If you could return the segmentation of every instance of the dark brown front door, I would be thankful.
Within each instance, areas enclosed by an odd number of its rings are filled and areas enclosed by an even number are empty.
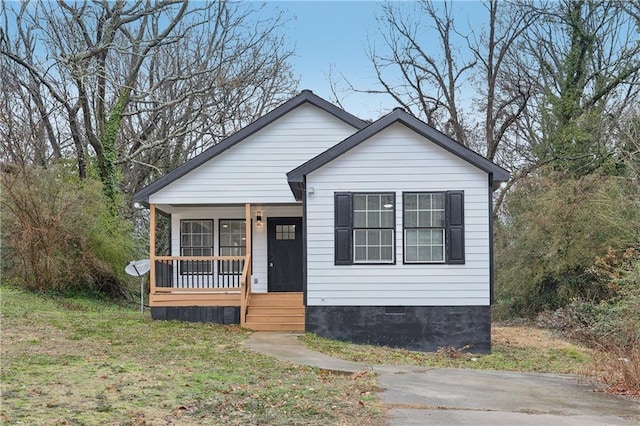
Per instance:
[[[295,218],[267,218],[268,256],[268,292],[302,292],[302,218]]]

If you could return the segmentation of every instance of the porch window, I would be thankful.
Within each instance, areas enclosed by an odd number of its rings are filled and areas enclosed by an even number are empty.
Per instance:
[[[198,220],[186,219],[180,221],[181,256],[213,256],[213,220]],[[213,270],[213,261],[180,261],[180,270],[182,274],[190,275],[211,274]]]
[[[219,254],[222,256],[245,256],[246,252],[246,221],[242,219],[232,219],[228,220],[219,220]],[[231,261],[219,261],[219,274],[242,274],[243,262],[239,260]]]

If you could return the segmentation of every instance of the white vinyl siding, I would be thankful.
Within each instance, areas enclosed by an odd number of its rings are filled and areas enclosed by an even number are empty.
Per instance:
[[[285,115],[169,185],[150,196],[150,203],[159,204],[178,204],[273,203],[293,203],[295,202],[285,174],[354,133],[356,129],[323,110],[310,104],[303,104]]]
[[[313,188],[313,193],[307,195],[307,303],[311,306],[353,305],[366,306],[441,306],[490,305],[489,205],[488,177],[486,173],[420,136],[401,124],[394,124],[307,176],[307,188]],[[395,192],[395,264],[334,265],[334,196],[335,192]],[[403,192],[445,192],[451,190],[464,191],[465,264],[404,264]]]

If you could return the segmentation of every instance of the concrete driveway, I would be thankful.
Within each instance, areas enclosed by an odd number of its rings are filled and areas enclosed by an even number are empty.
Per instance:
[[[391,425],[548,425],[640,425],[640,401],[616,396],[597,391],[592,385],[581,382],[576,376],[548,374],[507,372],[456,369],[430,369],[413,367],[373,366],[340,360],[309,350],[298,338],[296,333],[266,332],[255,332],[246,342],[246,346],[257,352],[301,365],[307,365],[340,372],[375,371],[378,375],[378,384],[383,390],[380,395],[382,403],[386,406]]]

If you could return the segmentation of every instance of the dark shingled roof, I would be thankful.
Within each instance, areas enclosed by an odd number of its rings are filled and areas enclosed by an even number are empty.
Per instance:
[[[319,168],[353,148],[394,123],[401,123],[441,147],[489,174],[494,190],[498,187],[500,183],[509,180],[509,172],[416,118],[397,107],[392,112],[369,125],[356,133],[293,170],[287,173],[288,182],[296,199],[301,201],[303,189],[304,176]]]

